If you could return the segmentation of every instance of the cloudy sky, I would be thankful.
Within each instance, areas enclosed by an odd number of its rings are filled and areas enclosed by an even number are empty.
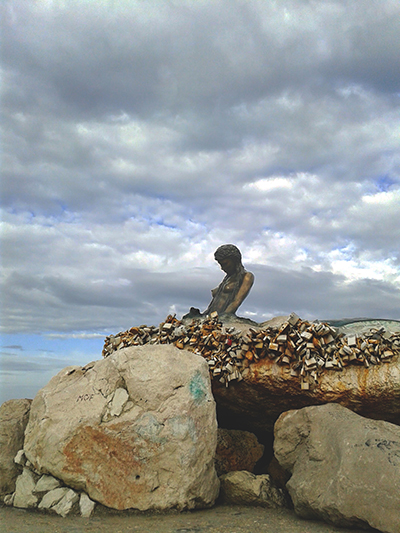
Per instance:
[[[2,241],[2,372],[1,399],[31,396],[60,368],[100,358],[104,336],[141,324],[158,324],[171,312],[180,318],[192,305],[204,310],[222,276],[212,252],[222,243],[234,243],[242,250],[244,266],[255,274],[255,286],[238,313],[259,322],[294,311],[303,318],[370,317],[400,319],[400,3],[396,0],[149,0],[3,0],[2,5]]]

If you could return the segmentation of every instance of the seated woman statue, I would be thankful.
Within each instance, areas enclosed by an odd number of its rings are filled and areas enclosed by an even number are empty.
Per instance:
[[[207,309],[202,314],[197,308],[191,308],[189,313],[182,318],[193,318],[197,316],[204,316],[209,315],[215,311],[220,315],[225,314],[235,314],[236,311],[247,296],[254,282],[254,276],[251,272],[247,272],[242,263],[242,258],[240,250],[234,245],[230,244],[226,244],[221,246],[215,251],[214,256],[221,268],[226,274],[220,285],[211,291],[212,295],[212,299]]]

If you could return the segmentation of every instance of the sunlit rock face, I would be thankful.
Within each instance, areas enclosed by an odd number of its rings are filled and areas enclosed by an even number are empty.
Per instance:
[[[275,424],[275,440],[274,445],[275,455],[282,467],[292,473],[287,485],[294,505],[295,512],[304,518],[322,519],[340,526],[361,526],[367,524],[383,532],[396,533],[400,532],[400,427],[386,422],[364,418],[337,404],[324,404],[326,405],[308,407],[283,413]]]
[[[219,422],[231,427],[234,420],[236,426],[257,433],[272,432],[274,424],[280,414],[288,410],[332,402],[338,403],[366,417],[400,424],[400,322],[364,321],[339,328],[334,334],[323,335],[318,333],[319,324],[308,324],[304,330],[296,324],[292,329],[281,332],[291,317],[278,317],[272,321],[250,328],[232,320],[229,325],[243,331],[242,335],[255,356],[241,371],[241,380],[230,381],[228,385],[215,378],[212,383],[213,393],[217,403]],[[268,327],[274,327],[275,335],[269,334],[275,344],[274,349],[261,357],[257,357],[260,332],[265,332]],[[305,354],[297,356],[300,346]],[[292,331],[294,342],[290,345]]]
[[[359,365],[348,366],[340,371],[329,370],[318,376],[318,383],[308,390],[302,390],[298,377],[292,376],[288,367],[281,366],[268,359],[263,359],[249,366],[243,376],[243,380],[237,383],[230,383],[228,388],[217,381],[213,381],[213,392],[220,412],[219,421],[227,420],[229,425],[231,420],[239,422],[238,426],[254,432],[272,432],[274,424],[279,415],[287,410],[333,402],[338,403],[366,417],[388,421],[400,425],[400,359],[398,358],[388,363],[366,367]]]
[[[131,508],[142,510],[157,509],[206,507],[212,505],[218,493],[219,484],[214,465],[217,436],[217,425],[207,362],[200,356],[181,351],[172,346],[146,346],[120,349],[107,359],[91,363],[85,367],[69,367],[58,374],[38,393],[33,402],[24,445],[25,454],[37,472],[48,473],[61,480],[69,487],[86,492],[90,498],[109,507],[121,510]]]

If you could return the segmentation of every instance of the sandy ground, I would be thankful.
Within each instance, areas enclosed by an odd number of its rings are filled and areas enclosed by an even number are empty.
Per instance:
[[[332,526],[322,522],[302,520],[295,515],[293,511],[288,510],[262,509],[264,508],[220,505],[208,510],[178,513],[174,512],[163,514],[148,514],[99,512],[89,519],[84,519],[79,516],[69,516],[65,518],[33,511],[4,507],[0,507],[0,533],[181,533],[336,533],[366,533],[366,529],[345,529]],[[369,533],[377,530],[369,529]]]

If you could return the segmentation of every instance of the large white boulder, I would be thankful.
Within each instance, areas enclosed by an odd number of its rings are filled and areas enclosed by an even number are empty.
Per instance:
[[[314,406],[283,413],[275,424],[275,438],[274,447],[275,455],[282,467],[293,474],[286,485],[293,500],[295,512],[305,518],[322,519],[340,526],[361,526],[367,524],[386,533],[400,533],[400,427],[391,423],[364,418],[337,404],[327,404],[322,406]]]
[[[70,367],[60,372],[37,395],[33,401],[24,446],[26,456],[38,472],[49,474],[63,481],[67,486],[86,492],[91,499],[115,509],[155,509],[208,507],[213,504],[218,494],[219,484],[214,465],[217,436],[217,423],[207,364],[202,357],[176,348],[170,345],[123,348],[107,358],[82,367]]]

